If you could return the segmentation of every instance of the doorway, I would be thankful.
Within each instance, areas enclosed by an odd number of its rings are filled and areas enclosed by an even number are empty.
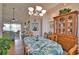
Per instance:
[[[9,24],[5,23],[3,27],[3,36],[10,36],[13,40],[17,39],[21,39],[21,24]]]

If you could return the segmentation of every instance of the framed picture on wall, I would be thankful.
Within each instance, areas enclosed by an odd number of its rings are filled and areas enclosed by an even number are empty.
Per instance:
[[[37,23],[32,23],[32,30],[34,31],[38,31],[39,30],[38,27],[39,29],[39,24]]]

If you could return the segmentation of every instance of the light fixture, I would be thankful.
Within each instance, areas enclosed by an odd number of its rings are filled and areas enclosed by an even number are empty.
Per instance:
[[[35,9],[33,7],[29,7],[28,10],[29,11],[28,14],[31,15],[39,16],[43,16],[46,12],[46,10],[42,10],[44,9],[40,6],[36,6]]]
[[[33,11],[35,9],[33,7],[29,7],[28,10]]]
[[[43,15],[45,12],[46,14],[46,10],[42,10]]]
[[[42,9],[42,7],[40,6],[36,6],[36,10],[39,11],[43,10]]]
[[[13,8],[13,17],[12,21],[15,21],[15,16],[14,12],[15,8]]]
[[[41,16],[43,16],[43,13],[38,14]]]

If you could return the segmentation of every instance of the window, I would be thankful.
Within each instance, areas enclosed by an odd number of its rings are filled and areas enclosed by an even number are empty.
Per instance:
[[[21,24],[4,24],[3,31],[9,31],[18,32],[16,31],[21,30]]]

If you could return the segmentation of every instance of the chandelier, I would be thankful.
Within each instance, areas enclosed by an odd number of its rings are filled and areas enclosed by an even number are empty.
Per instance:
[[[29,10],[28,14],[31,15],[39,16],[43,16],[46,12],[46,10],[45,10],[40,6],[36,6],[35,8],[31,7],[28,8],[28,12]]]

